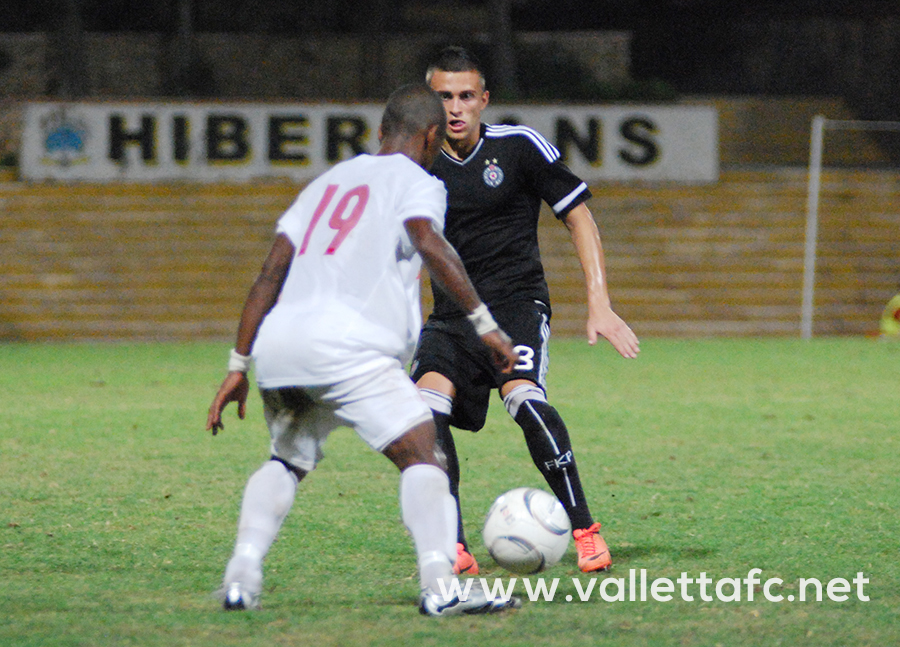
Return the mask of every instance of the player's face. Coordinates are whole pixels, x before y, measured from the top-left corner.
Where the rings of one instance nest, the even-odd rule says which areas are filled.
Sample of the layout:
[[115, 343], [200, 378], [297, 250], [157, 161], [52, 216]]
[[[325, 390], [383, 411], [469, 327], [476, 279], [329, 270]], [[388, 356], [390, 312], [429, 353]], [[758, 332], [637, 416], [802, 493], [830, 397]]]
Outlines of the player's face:
[[475, 71], [459, 72], [447, 72], [438, 70], [433, 73], [430, 82], [431, 88], [436, 91], [441, 98], [447, 115], [447, 144], [452, 149], [474, 147], [480, 137], [481, 112], [487, 106], [489, 94], [483, 87], [480, 75]]

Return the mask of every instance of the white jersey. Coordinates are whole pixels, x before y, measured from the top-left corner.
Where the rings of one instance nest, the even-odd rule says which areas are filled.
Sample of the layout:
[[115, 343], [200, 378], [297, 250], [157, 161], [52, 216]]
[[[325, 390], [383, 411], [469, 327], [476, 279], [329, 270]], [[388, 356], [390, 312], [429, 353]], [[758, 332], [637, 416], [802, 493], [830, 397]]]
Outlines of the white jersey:
[[385, 156], [362, 155], [336, 165], [304, 189], [278, 222], [277, 231], [288, 236], [295, 248], [295, 255], [277, 303], [263, 321], [253, 348], [257, 380], [262, 388], [332, 384], [359, 375], [383, 364], [408, 361], [421, 327], [419, 284], [421, 260], [408, 238], [403, 223], [409, 218], [424, 217], [434, 220], [442, 230], [447, 194], [443, 184], [401, 153]]

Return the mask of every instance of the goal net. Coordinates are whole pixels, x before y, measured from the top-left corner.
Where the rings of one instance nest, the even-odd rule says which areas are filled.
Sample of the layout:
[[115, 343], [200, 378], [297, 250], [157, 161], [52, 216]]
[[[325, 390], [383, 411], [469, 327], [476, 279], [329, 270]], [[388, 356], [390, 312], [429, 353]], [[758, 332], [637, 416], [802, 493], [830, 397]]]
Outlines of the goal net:
[[[808, 180], [801, 316], [801, 336], [807, 340], [814, 334], [871, 334], [878, 330], [878, 323], [886, 303], [900, 291], [900, 137], [900, 121], [833, 120], [818, 115], [812, 120]], [[826, 144], [835, 153], [826, 157]], [[837, 154], [842, 147], [845, 155]]]

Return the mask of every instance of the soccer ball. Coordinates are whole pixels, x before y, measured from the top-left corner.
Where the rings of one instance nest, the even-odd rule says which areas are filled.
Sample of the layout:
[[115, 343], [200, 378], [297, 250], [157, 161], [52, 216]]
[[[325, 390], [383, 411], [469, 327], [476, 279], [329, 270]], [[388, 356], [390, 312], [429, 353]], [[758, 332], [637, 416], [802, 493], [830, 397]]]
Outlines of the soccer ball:
[[509, 491], [498, 497], [488, 512], [482, 534], [485, 545], [493, 559], [503, 568], [517, 574], [532, 574], [537, 573], [558, 563], [568, 547], [571, 525], [564, 508], [553, 495], [536, 488], [521, 487]]

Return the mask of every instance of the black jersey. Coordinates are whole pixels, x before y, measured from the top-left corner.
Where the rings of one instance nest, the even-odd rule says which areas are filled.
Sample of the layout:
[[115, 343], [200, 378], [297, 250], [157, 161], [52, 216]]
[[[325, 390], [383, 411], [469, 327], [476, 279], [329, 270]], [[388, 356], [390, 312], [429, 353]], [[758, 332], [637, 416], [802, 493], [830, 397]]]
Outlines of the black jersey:
[[[537, 132], [524, 126], [482, 125], [480, 141], [464, 161], [456, 160], [442, 151], [430, 171], [447, 185], [448, 199], [444, 235], [457, 251], [479, 295], [488, 305], [511, 299], [539, 300], [549, 306], [549, 294], [540, 257], [537, 233], [541, 199], [549, 204], [559, 219], [591, 196], [586, 185], [561, 162], [559, 151]], [[434, 315], [439, 318], [463, 314], [439, 287], [432, 283], [434, 295]]]

